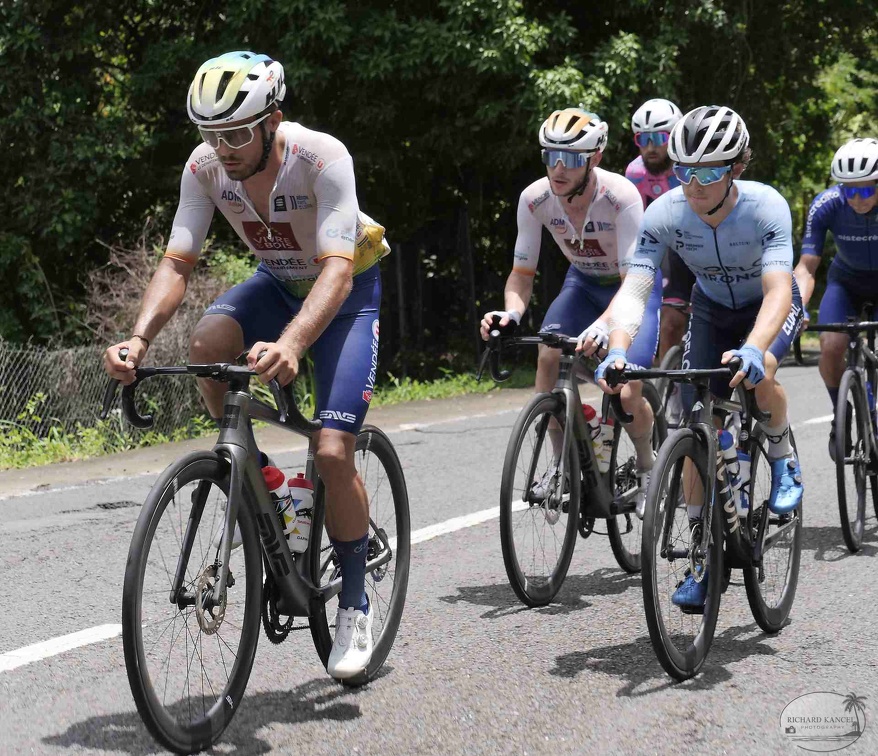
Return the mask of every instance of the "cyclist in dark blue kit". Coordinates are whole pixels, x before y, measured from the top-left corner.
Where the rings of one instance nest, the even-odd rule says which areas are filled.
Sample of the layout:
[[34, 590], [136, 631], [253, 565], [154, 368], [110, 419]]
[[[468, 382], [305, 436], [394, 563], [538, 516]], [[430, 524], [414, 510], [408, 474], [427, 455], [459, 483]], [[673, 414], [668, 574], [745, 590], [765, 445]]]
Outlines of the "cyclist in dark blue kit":
[[[827, 230], [832, 233], [837, 249], [828, 271], [826, 290], [819, 308], [819, 323], [844, 322], [848, 316], [858, 316], [865, 301], [878, 305], [878, 197], [875, 186], [878, 181], [878, 140], [871, 138], [858, 138], [848, 142], [838, 150], [832, 160], [831, 175], [838, 184], [820, 193], [811, 203], [802, 244], [800, 259], [795, 271], [805, 308], [813, 293], [816, 272], [820, 264]], [[835, 411], [840, 382], [844, 369], [848, 336], [843, 333], [821, 333], [819, 369]], [[830, 435], [830, 455], [834, 454], [834, 423]], [[869, 317], [878, 320], [878, 306]]]

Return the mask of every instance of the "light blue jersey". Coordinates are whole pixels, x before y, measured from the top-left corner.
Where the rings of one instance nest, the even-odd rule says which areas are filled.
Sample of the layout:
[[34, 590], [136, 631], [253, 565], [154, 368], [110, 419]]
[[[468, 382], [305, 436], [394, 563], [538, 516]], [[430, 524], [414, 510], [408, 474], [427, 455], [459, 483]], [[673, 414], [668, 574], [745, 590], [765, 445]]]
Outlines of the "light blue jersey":
[[738, 199], [731, 213], [715, 230], [701, 220], [689, 206], [680, 186], [658, 198], [646, 209], [636, 250], [629, 263], [629, 273], [641, 273], [652, 276], [661, 264], [667, 250], [674, 250], [696, 276], [698, 288], [710, 299], [731, 309], [739, 309], [763, 298], [761, 278], [764, 271], [780, 270], [793, 274], [792, 222], [790, 210], [786, 201], [774, 188], [758, 182], [737, 180]]

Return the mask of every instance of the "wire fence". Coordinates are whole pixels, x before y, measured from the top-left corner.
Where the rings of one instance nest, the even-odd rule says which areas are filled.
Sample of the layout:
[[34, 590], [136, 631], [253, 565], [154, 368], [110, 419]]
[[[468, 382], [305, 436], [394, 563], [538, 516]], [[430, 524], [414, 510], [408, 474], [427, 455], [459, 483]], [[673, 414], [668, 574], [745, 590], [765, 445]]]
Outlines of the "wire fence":
[[[50, 349], [34, 345], [14, 344], [0, 339], [0, 425], [23, 427], [43, 439], [53, 427], [72, 432], [77, 426], [92, 427], [97, 423], [108, 378], [101, 365], [104, 347], [98, 346]], [[155, 414], [155, 432], [167, 434], [187, 423], [193, 417], [204, 413], [194, 379], [183, 376], [147, 382], [138, 392], [138, 406], [142, 413], [149, 411]]]

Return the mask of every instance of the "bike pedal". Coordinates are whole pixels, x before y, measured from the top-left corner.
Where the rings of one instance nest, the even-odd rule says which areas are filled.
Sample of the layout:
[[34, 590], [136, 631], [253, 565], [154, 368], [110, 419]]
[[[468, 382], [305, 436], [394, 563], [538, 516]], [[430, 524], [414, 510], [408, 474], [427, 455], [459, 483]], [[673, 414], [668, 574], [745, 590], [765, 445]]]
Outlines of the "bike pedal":
[[704, 615], [704, 606], [688, 606], [686, 607], [680, 607], [681, 613], [689, 615]]

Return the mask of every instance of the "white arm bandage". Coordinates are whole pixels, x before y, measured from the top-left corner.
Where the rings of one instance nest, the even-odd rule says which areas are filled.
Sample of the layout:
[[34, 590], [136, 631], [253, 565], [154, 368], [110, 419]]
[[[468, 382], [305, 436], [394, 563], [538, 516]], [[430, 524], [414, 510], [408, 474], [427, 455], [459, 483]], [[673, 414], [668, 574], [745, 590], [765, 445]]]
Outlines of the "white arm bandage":
[[643, 318], [646, 306], [655, 283], [655, 277], [630, 271], [623, 280], [619, 290], [612, 300], [609, 321], [609, 331], [623, 330], [634, 340]]

